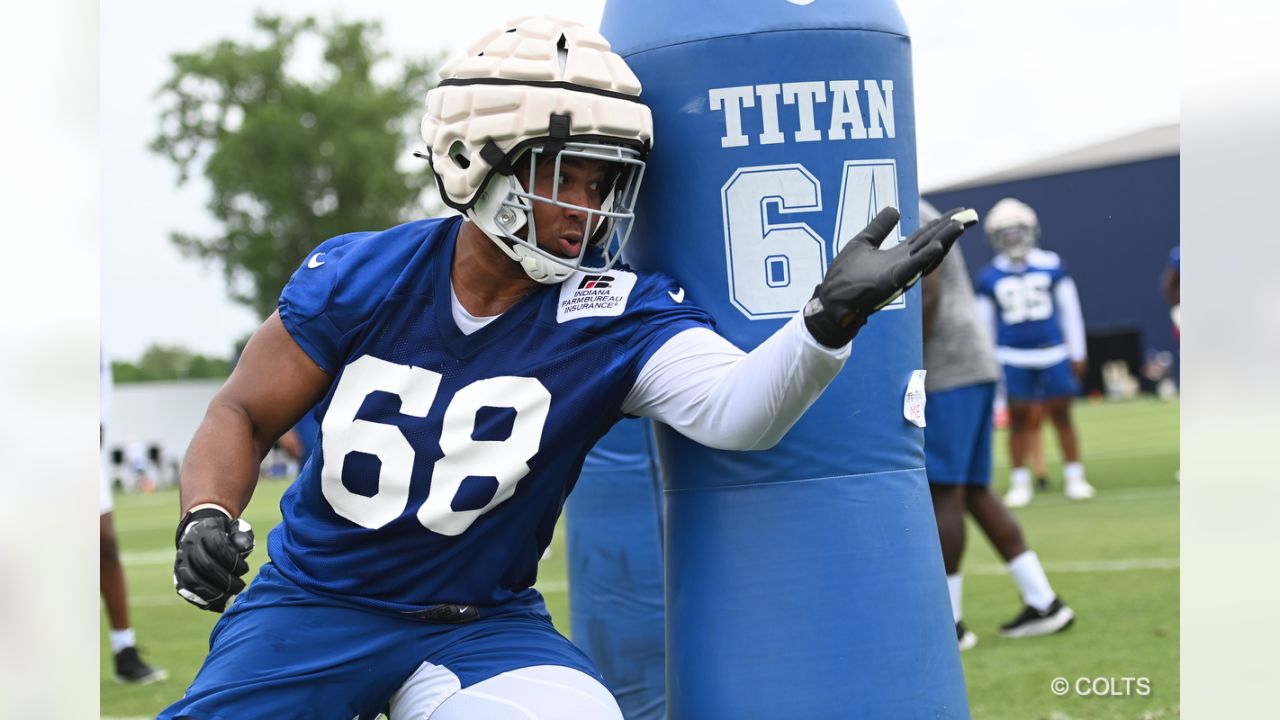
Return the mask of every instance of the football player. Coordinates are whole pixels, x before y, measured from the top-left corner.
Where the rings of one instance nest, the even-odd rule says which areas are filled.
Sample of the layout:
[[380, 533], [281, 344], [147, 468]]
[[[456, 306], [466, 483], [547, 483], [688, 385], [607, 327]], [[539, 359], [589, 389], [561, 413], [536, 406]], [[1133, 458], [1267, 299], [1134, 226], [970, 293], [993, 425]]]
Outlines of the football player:
[[1170, 252], [1167, 263], [1161, 274], [1161, 291], [1170, 309], [1170, 315], [1174, 329], [1175, 338], [1179, 338], [1180, 328], [1180, 245], [1174, 247]]
[[319, 424], [313, 412], [308, 412], [299, 420], [297, 424], [280, 437], [276, 444], [297, 464], [298, 470], [301, 471], [302, 466], [311, 455], [319, 432]]
[[[537, 564], [588, 450], [623, 415], [650, 416], [709, 446], [744, 450], [769, 447], [778, 441], [844, 365], [852, 338], [870, 315], [934, 267], [976, 214], [954, 210], [886, 252], [877, 248], [899, 219], [896, 210], [885, 210], [836, 257], [805, 309], [749, 354], [725, 341], [670, 277], [632, 271], [615, 263], [629, 237], [645, 158], [653, 142], [651, 117], [634, 74], [600, 35], [571, 21], [525, 17], [494, 29], [442, 70], [439, 85], [428, 94], [422, 130], [442, 197], [463, 216], [413, 222], [380, 232], [356, 232], [325, 241], [303, 262], [281, 295], [278, 310], [256, 332], [193, 438], [182, 472], [174, 584], [183, 599], [222, 614], [211, 635], [209, 654], [190, 688], [160, 718], [289, 717], [367, 719], [389, 705], [392, 718], [621, 718], [618, 708], [589, 659], [554, 629], [535, 584]], [[252, 497], [259, 461], [277, 438], [313, 406], [322, 426], [313, 455], [282, 500], [282, 523], [268, 537], [269, 559], [234, 606], [255, 540], [239, 517]]]
[[[118, 536], [114, 526], [112, 489], [104, 458], [100, 475], [100, 592], [107, 612], [109, 641], [112, 651], [114, 670], [114, 678], [117, 682], [143, 685], [164, 681], [168, 676], [167, 670], [150, 665], [142, 659], [136, 645], [136, 634], [131, 622], [125, 573], [119, 552]], [[111, 368], [104, 350], [100, 350], [100, 440], [105, 438], [105, 427], [113, 384]]]
[[979, 273], [976, 303], [984, 324], [995, 331], [998, 359], [1002, 363], [1010, 415], [1011, 485], [1004, 502], [1011, 507], [1023, 507], [1031, 501], [1033, 493], [1027, 459], [1031, 435], [1038, 433], [1042, 413], [1047, 413], [1057, 431], [1064, 459], [1064, 494], [1072, 500], [1085, 500], [1094, 497], [1095, 489], [1088, 483], [1080, 457], [1079, 440], [1071, 419], [1071, 401], [1079, 392], [1078, 378], [1087, 369], [1084, 325], [1077, 289], [1058, 254], [1036, 247], [1041, 229], [1034, 209], [1015, 199], [1006, 197], [995, 204], [984, 220], [984, 232], [998, 255]]
[[[991, 490], [993, 406], [1000, 369], [989, 339], [974, 309], [974, 294], [960, 247], [954, 247], [937, 271], [922, 280], [923, 351], [927, 394], [925, 436], [926, 469], [941, 545], [959, 648], [966, 651], [977, 643], [977, 636], [963, 623], [961, 562], [966, 545], [966, 510], [973, 518], [1005, 562], [1025, 605], [1019, 614], [999, 629], [1004, 637], [1029, 637], [1062, 631], [1074, 621], [1074, 611], [1055, 594], [1035, 552], [1029, 548], [1017, 520]], [[921, 221], [938, 215], [929, 203], [921, 202]]]
[[[1167, 263], [1161, 275], [1161, 290], [1170, 308], [1170, 316], [1173, 326], [1174, 341], [1180, 342], [1180, 245], [1173, 248], [1170, 252]], [[1175, 480], [1180, 482], [1180, 467], [1175, 473]]]

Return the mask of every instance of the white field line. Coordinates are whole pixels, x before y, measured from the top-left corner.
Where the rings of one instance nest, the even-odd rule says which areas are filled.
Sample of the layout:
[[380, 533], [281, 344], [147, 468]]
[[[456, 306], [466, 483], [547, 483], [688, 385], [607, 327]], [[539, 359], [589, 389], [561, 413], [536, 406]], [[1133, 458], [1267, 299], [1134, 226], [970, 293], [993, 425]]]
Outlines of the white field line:
[[121, 563], [127, 567], [142, 566], [173, 565], [175, 558], [175, 550], [171, 549], [136, 551], [121, 551]]
[[176, 495], [167, 493], [127, 493], [125, 499], [127, 507], [121, 509], [127, 511], [136, 508], [146, 508], [166, 506], [172, 507], [176, 516], [179, 508], [179, 502]]
[[1038, 507], [1068, 505], [1086, 507], [1092, 503], [1105, 503], [1111, 501], [1119, 501], [1148, 500], [1153, 498], [1176, 497], [1180, 495], [1180, 485], [1159, 486], [1113, 489], [1099, 488], [1096, 498], [1090, 501], [1077, 501], [1067, 499], [1059, 489], [1047, 491], [1037, 491], [1031, 505], [1017, 510], [1019, 512], [1036, 509]]
[[[1180, 485], [1173, 485], [1115, 489], [1111, 490], [1101, 489], [1097, 498], [1091, 502], [1114, 500], [1126, 500], [1176, 496], [1180, 494]], [[138, 551], [125, 551], [120, 554], [122, 562], [126, 567], [141, 566], [154, 566], [173, 565], [175, 550], [165, 549]], [[1057, 492], [1038, 493], [1029, 509], [1051, 505], [1082, 505], [1086, 504], [1068, 500]], [[558, 592], [563, 590], [548, 588], [547, 592]]]
[[[1180, 451], [1175, 447], [1171, 453], [1166, 446], [1157, 446], [1153, 442], [1150, 448], [1137, 449], [1132, 447], [1114, 450], [1082, 451], [1083, 461], [1086, 465], [1092, 460], [1137, 459], [1171, 455], [1178, 456]], [[1136, 441], [1132, 444], [1137, 447], [1143, 444]], [[1058, 458], [1059, 464], [1062, 459]]]
[[[1042, 562], [1045, 573], [1079, 573], [1126, 572], [1148, 570], [1175, 570], [1180, 568], [1180, 558], [1136, 558], [1119, 560]], [[968, 575], [1003, 575], [1009, 573], [1006, 565], [986, 564], [963, 566], [962, 571]]]
[[[1107, 499], [1119, 499], [1139, 495], [1145, 497], [1179, 494], [1179, 486], [1158, 485], [1128, 488], [1119, 488], [1112, 490], [1100, 489], [1100, 495], [1104, 493]], [[116, 519], [116, 530], [119, 535], [127, 535], [132, 533], [151, 532], [157, 530], [172, 530], [177, 523], [168, 519], [148, 522], [121, 521]], [[1064, 499], [1054, 494], [1061, 492], [1056, 490], [1036, 494], [1036, 499]], [[156, 564], [143, 557], [137, 564]], [[138, 552], [131, 555], [146, 556], [150, 553]], [[124, 551], [123, 556], [127, 558], [132, 554]], [[165, 562], [173, 562], [171, 557]]]
[[[1180, 566], [1179, 558], [1140, 558], [1127, 560], [1043, 563], [1046, 571], [1067, 572], [1105, 572], [1135, 570], [1176, 569]], [[123, 559], [126, 566], [152, 566], [172, 564], [174, 557], [173, 551], [156, 551], [150, 552], [125, 553]], [[567, 581], [544, 581], [534, 586], [542, 592], [564, 592], [567, 588]], [[968, 567], [965, 572], [980, 574], [993, 574], [1004, 571], [1003, 566], [993, 565], [977, 565]]]
[[[1145, 487], [1123, 488], [1112, 490], [1101, 489], [1097, 498], [1093, 501], [1142, 499], [1156, 497], [1176, 496], [1180, 494], [1180, 485], [1167, 485]], [[159, 550], [125, 551], [121, 553], [121, 560], [125, 566], [146, 566], [171, 565], [174, 560], [174, 549], [160, 549]], [[1059, 493], [1051, 491], [1037, 494], [1030, 509], [1047, 505], [1068, 505], [1085, 504], [1068, 500]]]
[[[1180, 558], [1132, 558], [1119, 560], [1044, 562], [1044, 568], [1047, 573], [1091, 573], [1166, 570], [1176, 570], [1180, 568]], [[131, 597], [129, 605], [141, 607], [168, 605], [180, 605], [184, 603], [175, 593], [171, 595], [143, 595]], [[963, 572], [968, 575], [988, 576], [1005, 575], [1008, 571], [1004, 565], [988, 564], [964, 566]], [[535, 588], [545, 595], [560, 594], [568, 591], [568, 582], [564, 580], [550, 580], [536, 584]]]
[[177, 525], [177, 521], [168, 519], [160, 520], [158, 519], [147, 522], [128, 520], [122, 522], [118, 517], [115, 521], [116, 530], [118, 534], [124, 534], [138, 532], [146, 532], [158, 530], [170, 530], [170, 536]]

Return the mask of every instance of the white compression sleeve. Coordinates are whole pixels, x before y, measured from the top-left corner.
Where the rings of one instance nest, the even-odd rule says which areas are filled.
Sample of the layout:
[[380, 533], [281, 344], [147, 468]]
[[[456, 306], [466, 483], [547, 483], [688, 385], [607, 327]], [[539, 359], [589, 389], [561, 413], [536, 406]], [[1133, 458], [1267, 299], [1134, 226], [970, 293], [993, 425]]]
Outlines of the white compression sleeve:
[[1084, 324], [1078, 292], [1073, 280], [1067, 276], [1058, 282], [1054, 291], [1061, 326], [1069, 357], [1073, 362], [1086, 359], [1086, 341]]
[[701, 444], [724, 450], [761, 450], [776, 444], [830, 383], [849, 357], [850, 345], [834, 351], [815, 342], [798, 314], [750, 353], [745, 353], [708, 328], [693, 328], [676, 334], [652, 355], [640, 372], [635, 385], [623, 403], [624, 413], [655, 418]]

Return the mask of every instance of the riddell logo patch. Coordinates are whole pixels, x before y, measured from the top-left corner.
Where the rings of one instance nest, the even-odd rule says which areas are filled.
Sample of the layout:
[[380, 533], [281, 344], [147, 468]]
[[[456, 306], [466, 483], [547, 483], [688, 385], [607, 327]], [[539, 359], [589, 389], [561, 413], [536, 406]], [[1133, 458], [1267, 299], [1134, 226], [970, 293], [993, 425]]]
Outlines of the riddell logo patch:
[[608, 274], [600, 275], [585, 274], [572, 276], [562, 284], [557, 312], [557, 322], [562, 323], [581, 318], [596, 317], [616, 317], [624, 312], [629, 296], [635, 285], [636, 277], [634, 273], [616, 270]]
[[617, 279], [613, 276], [609, 275], [585, 275], [578, 285], [578, 290], [597, 288], [608, 288], [612, 282]]

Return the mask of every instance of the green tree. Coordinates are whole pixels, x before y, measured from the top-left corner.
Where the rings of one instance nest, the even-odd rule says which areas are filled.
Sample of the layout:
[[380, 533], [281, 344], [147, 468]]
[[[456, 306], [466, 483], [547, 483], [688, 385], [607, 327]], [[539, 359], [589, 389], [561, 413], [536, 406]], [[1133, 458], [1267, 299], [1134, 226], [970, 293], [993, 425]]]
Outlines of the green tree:
[[[173, 73], [156, 94], [164, 107], [151, 149], [175, 162], [183, 184], [197, 164], [213, 188], [208, 207], [223, 229], [216, 237], [199, 237], [175, 231], [171, 237], [184, 254], [221, 265], [233, 300], [252, 307], [264, 317], [273, 311], [280, 291], [305, 255], [321, 241], [349, 231], [382, 229], [424, 213], [423, 192], [432, 180], [425, 162], [411, 157], [410, 146], [436, 59], [406, 61], [387, 83], [377, 81], [392, 64], [379, 45], [379, 23], [335, 21], [325, 26], [310, 18], [294, 21], [275, 16], [257, 15], [258, 40], [246, 43], [226, 39], [196, 52], [172, 55]], [[298, 73], [298, 49], [309, 39], [322, 46], [320, 67]]]
[[195, 353], [181, 346], [151, 345], [137, 362], [112, 361], [113, 382], [120, 384], [166, 380], [189, 379], [223, 379], [230, 375], [230, 361], [222, 358], [215, 358]]

